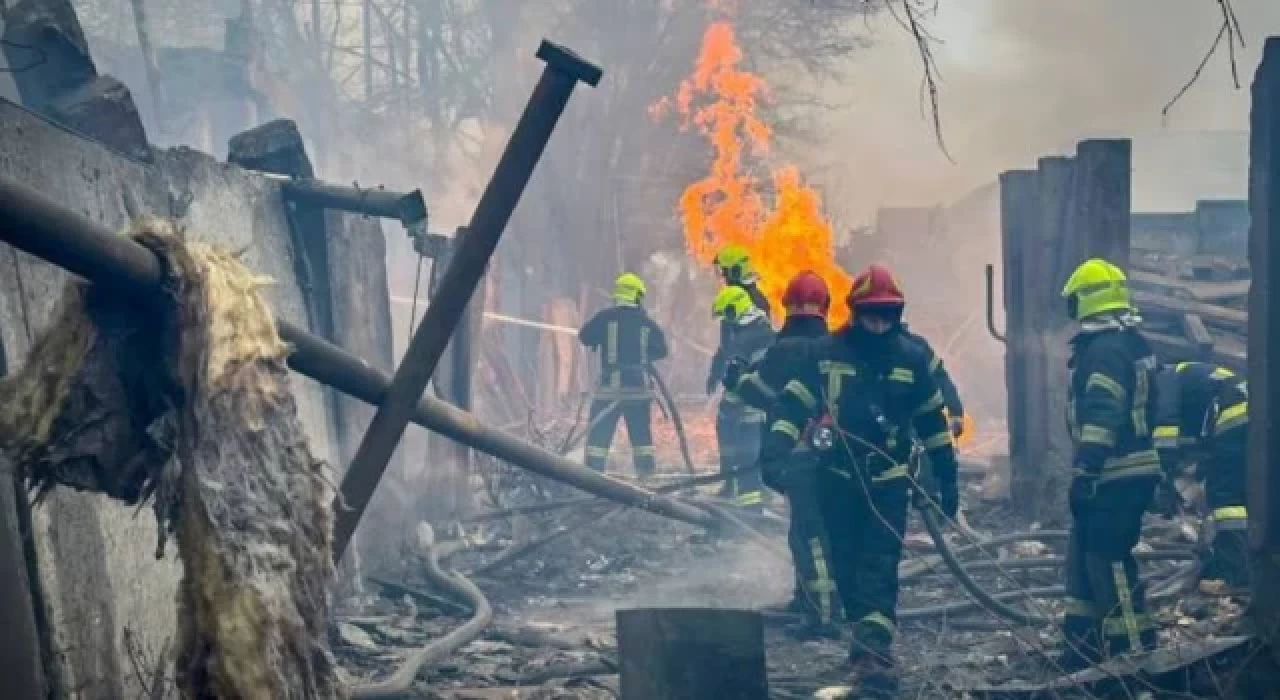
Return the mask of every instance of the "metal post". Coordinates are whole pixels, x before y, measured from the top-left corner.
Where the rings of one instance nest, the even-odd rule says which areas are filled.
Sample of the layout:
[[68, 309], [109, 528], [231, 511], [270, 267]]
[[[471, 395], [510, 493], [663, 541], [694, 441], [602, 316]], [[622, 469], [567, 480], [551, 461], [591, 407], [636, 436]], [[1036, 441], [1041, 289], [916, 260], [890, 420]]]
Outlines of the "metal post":
[[[152, 252], [130, 239], [115, 234], [10, 177], [0, 175], [0, 241], [59, 266], [91, 282], [143, 303], [157, 299], [162, 277], [161, 264]], [[412, 413], [413, 422], [514, 465], [607, 499], [703, 527], [714, 527], [715, 519], [701, 508], [607, 477], [509, 434], [481, 424], [472, 414], [455, 408], [433, 397], [420, 399]], [[391, 381], [386, 374], [322, 339], [285, 321], [276, 321], [280, 337], [295, 348], [288, 361], [293, 370], [373, 405], [384, 399]]]
[[537, 54], [547, 65], [477, 206], [465, 237], [459, 241], [443, 278], [439, 293], [432, 299], [344, 477], [335, 519], [334, 538], [335, 557], [340, 558], [355, 530], [457, 324], [465, 310], [530, 177], [578, 81], [595, 86], [602, 75], [601, 70], [565, 49], [544, 40]]
[[294, 179], [281, 182], [282, 194], [286, 200], [315, 207], [345, 211], [398, 220], [407, 227], [425, 221], [429, 215], [420, 189], [406, 194], [382, 189], [367, 189], [335, 185], [312, 179]]

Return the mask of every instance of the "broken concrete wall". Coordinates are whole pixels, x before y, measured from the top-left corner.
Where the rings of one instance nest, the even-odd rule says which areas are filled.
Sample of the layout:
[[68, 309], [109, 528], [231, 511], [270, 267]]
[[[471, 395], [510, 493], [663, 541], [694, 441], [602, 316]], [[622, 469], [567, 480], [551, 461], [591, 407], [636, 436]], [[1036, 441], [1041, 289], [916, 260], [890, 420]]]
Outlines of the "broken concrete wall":
[[[244, 251], [242, 259], [250, 268], [276, 280], [265, 295], [277, 315], [299, 325], [307, 325], [304, 297], [294, 274], [294, 249], [276, 183], [186, 148], [155, 152], [153, 165], [132, 160], [9, 103], [0, 100], [0, 173], [19, 179], [108, 228], [120, 229], [132, 215], [151, 214], [175, 217], [200, 239]], [[155, 560], [156, 526], [150, 512], [122, 507], [98, 496], [59, 491], [34, 510], [33, 540], [48, 629], [43, 631], [55, 657], [54, 681], [72, 698], [145, 697], [135, 665], [155, 663], [174, 635], [175, 592], [180, 570], [171, 550], [162, 561]], [[352, 226], [341, 242], [343, 266], [332, 282], [337, 305], [344, 309], [339, 330], [352, 338], [347, 347], [383, 367], [389, 360], [387, 296], [381, 237], [366, 226]], [[31, 342], [48, 318], [67, 276], [60, 270], [0, 244], [0, 334], [11, 366], [23, 362]], [[299, 409], [317, 456], [339, 460], [330, 428], [335, 421], [320, 385], [295, 374]], [[371, 310], [361, 318], [361, 303]]]

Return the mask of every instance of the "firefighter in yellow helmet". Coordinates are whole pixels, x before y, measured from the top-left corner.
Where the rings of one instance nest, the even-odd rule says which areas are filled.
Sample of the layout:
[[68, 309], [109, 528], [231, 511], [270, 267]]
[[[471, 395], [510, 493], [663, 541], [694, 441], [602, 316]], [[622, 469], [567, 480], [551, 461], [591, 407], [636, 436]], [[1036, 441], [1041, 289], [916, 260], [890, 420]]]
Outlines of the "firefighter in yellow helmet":
[[751, 265], [748, 252], [743, 246], [732, 244], [721, 249], [716, 255], [715, 265], [719, 274], [725, 285], [741, 287], [750, 296], [752, 303], [768, 317], [772, 311], [768, 300], [759, 288], [759, 277]]
[[664, 333], [643, 309], [643, 302], [647, 291], [644, 281], [635, 273], [624, 273], [616, 279], [613, 296], [615, 305], [597, 313], [579, 331], [580, 343], [599, 354], [600, 378], [591, 404], [586, 452], [586, 465], [603, 472], [619, 418], [625, 420], [633, 452], [633, 459], [637, 476], [644, 477], [652, 474], [656, 467], [651, 428], [651, 395], [648, 382], [648, 365], [669, 355]]
[[1079, 323], [1080, 330], [1073, 338], [1067, 413], [1074, 449], [1069, 504], [1073, 519], [1066, 565], [1068, 603], [1063, 626], [1065, 649], [1058, 663], [1067, 671], [1076, 670], [1123, 652], [1156, 646], [1156, 628], [1146, 609], [1144, 588], [1131, 550], [1139, 542], [1143, 515], [1161, 478], [1160, 462], [1152, 440], [1153, 388], [1157, 362], [1149, 345], [1139, 332], [1140, 319], [1131, 304], [1126, 274], [1112, 263], [1096, 258], [1080, 264], [1061, 290], [1070, 317]]
[[[774, 332], [764, 311], [754, 304], [746, 290], [739, 286], [726, 286], [720, 290], [713, 303], [711, 315], [722, 323], [721, 343], [712, 360], [707, 386], [709, 394], [719, 385], [731, 363], [750, 365], [760, 360], [774, 342]], [[756, 461], [764, 428], [765, 412], [759, 409], [748, 406], [735, 391], [726, 390], [718, 407], [716, 425], [721, 473], [752, 467]], [[762, 482], [758, 472], [753, 471], [748, 475], [725, 480], [721, 496], [734, 499], [739, 506], [757, 508], [763, 504]]]

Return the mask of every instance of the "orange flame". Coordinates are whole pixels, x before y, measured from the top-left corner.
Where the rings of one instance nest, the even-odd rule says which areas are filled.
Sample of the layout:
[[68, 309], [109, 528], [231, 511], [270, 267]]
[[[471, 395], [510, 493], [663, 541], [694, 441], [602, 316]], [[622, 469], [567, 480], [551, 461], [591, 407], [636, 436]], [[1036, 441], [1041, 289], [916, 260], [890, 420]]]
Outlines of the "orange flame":
[[775, 308], [781, 308], [781, 298], [791, 277], [805, 270], [813, 270], [827, 282], [835, 300], [828, 323], [833, 329], [849, 320], [849, 310], [841, 301], [851, 288], [852, 278], [835, 263], [832, 227], [823, 215], [818, 193], [804, 184], [798, 169], [790, 164], [773, 170], [769, 183], [771, 198], [761, 192], [762, 183], [752, 175], [745, 162], [750, 157], [758, 159], [768, 154], [772, 130], [757, 114], [757, 104], [769, 97], [764, 79], [739, 67], [743, 57], [731, 23], [719, 20], [707, 28], [693, 74], [680, 85], [674, 97], [661, 100], [650, 110], [656, 118], [674, 107], [682, 118], [681, 130], [693, 125], [710, 140], [714, 154], [708, 175], [686, 187], [678, 202], [688, 251], [701, 264], [709, 267], [720, 248], [733, 243], [745, 247], [760, 278], [760, 288]]

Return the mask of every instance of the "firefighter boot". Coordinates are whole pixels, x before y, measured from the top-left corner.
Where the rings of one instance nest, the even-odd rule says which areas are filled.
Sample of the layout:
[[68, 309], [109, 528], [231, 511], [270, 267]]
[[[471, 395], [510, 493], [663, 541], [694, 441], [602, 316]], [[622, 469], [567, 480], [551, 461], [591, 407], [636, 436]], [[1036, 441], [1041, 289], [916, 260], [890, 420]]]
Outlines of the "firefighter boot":
[[1051, 664], [1051, 670], [1057, 673], [1069, 674], [1092, 666], [1101, 660], [1099, 628], [1096, 620], [1088, 616], [1067, 614], [1064, 619], [1062, 630], [1064, 649]]
[[847, 697], [858, 700], [893, 700], [898, 697], [899, 679], [891, 658], [874, 653], [862, 653], [851, 656], [850, 663], [852, 667], [849, 682], [852, 692]]

